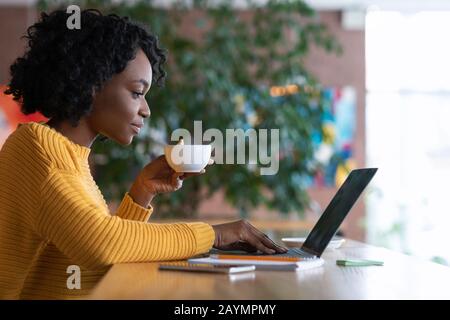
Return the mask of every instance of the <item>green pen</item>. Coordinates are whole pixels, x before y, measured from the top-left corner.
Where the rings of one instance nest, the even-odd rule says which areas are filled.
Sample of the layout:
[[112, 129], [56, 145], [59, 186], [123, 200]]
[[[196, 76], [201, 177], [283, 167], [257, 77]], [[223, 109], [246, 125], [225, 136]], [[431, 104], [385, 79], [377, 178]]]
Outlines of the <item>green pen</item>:
[[346, 259], [344, 260], [337, 260], [336, 263], [337, 265], [342, 266], [383, 266], [385, 262], [381, 261], [372, 260], [362, 259]]

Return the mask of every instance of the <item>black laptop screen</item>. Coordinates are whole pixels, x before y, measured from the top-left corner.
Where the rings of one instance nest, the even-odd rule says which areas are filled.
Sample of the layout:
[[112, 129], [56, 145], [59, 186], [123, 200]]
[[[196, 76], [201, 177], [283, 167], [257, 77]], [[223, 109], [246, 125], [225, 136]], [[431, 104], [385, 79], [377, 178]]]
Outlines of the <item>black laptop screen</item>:
[[365, 169], [358, 169], [351, 172], [344, 183], [339, 189], [308, 236], [302, 247], [302, 250], [320, 257], [328, 244], [337, 231], [346, 216], [362, 192], [375, 174], [377, 170], [376, 168], [369, 168]]

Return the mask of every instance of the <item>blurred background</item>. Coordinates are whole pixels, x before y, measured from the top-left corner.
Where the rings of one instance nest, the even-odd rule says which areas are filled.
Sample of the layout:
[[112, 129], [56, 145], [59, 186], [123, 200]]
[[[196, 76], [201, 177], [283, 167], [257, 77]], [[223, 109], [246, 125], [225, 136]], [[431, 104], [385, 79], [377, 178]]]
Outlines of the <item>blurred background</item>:
[[[39, 12], [76, 4], [82, 9], [96, 8], [105, 13], [115, 13], [145, 23], [169, 52], [168, 77], [164, 88], [153, 87], [147, 96], [153, 115], [131, 146], [122, 147], [110, 141], [95, 143], [90, 158], [92, 172], [113, 212], [141, 168], [162, 151], [173, 130], [184, 127], [192, 132], [194, 120], [202, 120], [203, 129], [280, 129], [280, 169], [275, 176], [260, 176], [258, 166], [248, 164], [215, 165], [202, 177], [185, 182], [181, 191], [157, 198], [152, 219], [159, 221], [201, 220], [214, 222], [245, 217], [273, 236], [301, 236], [307, 234], [350, 171], [362, 167], [379, 167], [377, 175], [349, 214], [340, 231], [345, 237], [385, 247], [448, 265], [450, 261], [450, 234], [447, 230], [450, 220], [446, 202], [446, 184], [450, 179], [450, 126], [446, 124], [450, 115], [450, 45], [446, 39], [450, 24], [450, 3], [446, 1], [394, 0], [388, 1], [338, 0], [282, 1], [112, 1], [0, 0], [0, 84], [3, 90], [9, 81], [9, 65], [24, 52], [26, 28], [39, 19]], [[0, 146], [20, 122], [46, 120], [40, 114], [22, 116], [18, 105], [8, 97], [0, 93]]]

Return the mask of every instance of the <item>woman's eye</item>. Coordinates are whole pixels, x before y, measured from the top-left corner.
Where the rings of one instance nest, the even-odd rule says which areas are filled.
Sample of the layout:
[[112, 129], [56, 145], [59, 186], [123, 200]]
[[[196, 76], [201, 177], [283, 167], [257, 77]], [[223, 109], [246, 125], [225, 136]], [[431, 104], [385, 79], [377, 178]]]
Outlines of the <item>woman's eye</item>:
[[138, 96], [143, 96], [143, 93], [139, 92], [137, 92], [133, 91], [132, 94], [133, 98], [137, 99], [138, 98], [140, 97]]

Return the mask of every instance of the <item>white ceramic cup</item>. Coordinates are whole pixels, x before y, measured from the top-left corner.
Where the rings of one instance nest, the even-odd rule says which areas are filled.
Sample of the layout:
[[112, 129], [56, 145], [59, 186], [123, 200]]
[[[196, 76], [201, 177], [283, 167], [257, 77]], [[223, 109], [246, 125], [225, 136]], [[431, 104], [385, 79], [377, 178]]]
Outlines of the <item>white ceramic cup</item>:
[[170, 167], [176, 172], [193, 172], [197, 173], [204, 169], [207, 165], [211, 157], [212, 148], [211, 145], [190, 145], [179, 144], [175, 145], [167, 145], [164, 149], [165, 157]]

